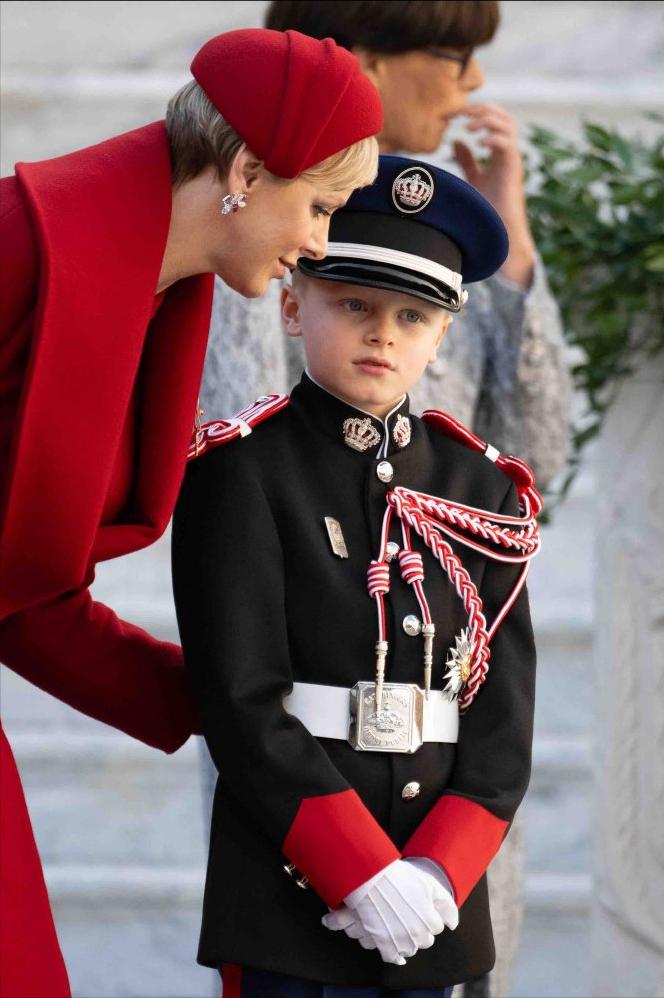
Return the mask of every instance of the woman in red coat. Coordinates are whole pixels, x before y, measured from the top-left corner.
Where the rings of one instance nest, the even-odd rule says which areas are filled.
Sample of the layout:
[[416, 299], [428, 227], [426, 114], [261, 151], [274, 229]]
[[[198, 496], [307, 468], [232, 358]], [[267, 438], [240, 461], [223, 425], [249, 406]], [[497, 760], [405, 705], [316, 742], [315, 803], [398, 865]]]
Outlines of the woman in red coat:
[[[64, 157], [33, 164], [17, 164], [16, 175], [0, 182], [0, 660], [40, 687], [89, 715], [170, 753], [178, 748], [196, 726], [178, 646], [154, 639], [90, 598], [95, 563], [146, 547], [161, 535], [171, 516], [185, 464], [208, 333], [214, 273], [246, 297], [258, 296], [301, 257], [325, 255], [329, 215], [359, 186], [372, 182], [378, 160], [374, 136], [382, 126], [379, 97], [352, 56], [329, 40], [319, 42], [294, 32], [243, 30], [220, 35], [204, 45], [192, 63], [193, 80], [172, 99], [166, 119]], [[1, 998], [60, 998], [70, 991], [18, 775], [6, 738], [0, 735], [1, 792], [0, 855], [2, 860], [0, 986]]]

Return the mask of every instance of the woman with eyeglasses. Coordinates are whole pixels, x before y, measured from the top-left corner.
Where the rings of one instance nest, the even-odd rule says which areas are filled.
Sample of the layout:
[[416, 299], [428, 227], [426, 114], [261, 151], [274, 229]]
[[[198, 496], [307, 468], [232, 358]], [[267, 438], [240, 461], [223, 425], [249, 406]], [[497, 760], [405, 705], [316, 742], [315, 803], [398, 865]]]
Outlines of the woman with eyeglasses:
[[[381, 95], [385, 124], [378, 138], [381, 151], [430, 155], [436, 162], [454, 160], [458, 171], [494, 205], [507, 227], [511, 249], [499, 274], [478, 285], [441, 346], [438, 356], [410, 396], [413, 410], [444, 408], [502, 451], [520, 454], [535, 470], [539, 481], [546, 484], [564, 467], [567, 449], [570, 385], [560, 318], [530, 231], [526, 210], [523, 164], [514, 117], [503, 107], [471, 98], [484, 84], [481, 48], [493, 40], [501, 17], [497, 0], [352, 0], [340, 4], [323, 0], [275, 0], [266, 8], [265, 25], [278, 30], [294, 29], [317, 38], [330, 37], [353, 52]], [[257, 303], [241, 299], [217, 282], [201, 400], [207, 419], [229, 416], [240, 409], [251, 395], [288, 391], [299, 379], [303, 365], [300, 350], [280, 331], [278, 286]], [[493, 995], [506, 994], [521, 923], [522, 835], [518, 819], [489, 872], [498, 960], [490, 984]], [[487, 156], [479, 160], [466, 142], [456, 141], [450, 150], [443, 144], [451, 121], [460, 119]], [[466, 984], [466, 996], [487, 995], [489, 983], [484, 979]], [[216, 774], [210, 760], [203, 755], [210, 800]]]

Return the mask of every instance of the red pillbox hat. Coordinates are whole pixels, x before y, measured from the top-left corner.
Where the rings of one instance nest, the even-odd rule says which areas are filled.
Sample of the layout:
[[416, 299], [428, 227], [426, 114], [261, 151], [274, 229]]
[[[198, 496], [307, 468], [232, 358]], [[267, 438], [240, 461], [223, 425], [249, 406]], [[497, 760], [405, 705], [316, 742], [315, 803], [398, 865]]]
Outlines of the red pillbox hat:
[[381, 102], [377, 90], [361, 71], [356, 57], [330, 39], [318, 40], [292, 30], [284, 32], [262, 29], [240, 29], [219, 35], [208, 41], [195, 56], [191, 66], [193, 76], [225, 119], [272, 173], [283, 178], [291, 178], [361, 139], [379, 133], [383, 123]]

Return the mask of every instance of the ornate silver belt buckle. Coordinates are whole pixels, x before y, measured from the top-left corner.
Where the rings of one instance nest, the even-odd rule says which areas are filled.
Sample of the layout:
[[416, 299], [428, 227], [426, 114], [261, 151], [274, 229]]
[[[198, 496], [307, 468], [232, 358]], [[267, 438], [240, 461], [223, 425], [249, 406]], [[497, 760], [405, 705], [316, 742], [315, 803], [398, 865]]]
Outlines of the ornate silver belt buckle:
[[350, 723], [348, 741], [357, 751], [376, 751], [414, 753], [423, 744], [424, 691], [415, 684], [385, 683], [383, 687], [382, 707], [378, 718], [376, 709], [375, 686], [374, 682], [360, 681], [350, 690]]

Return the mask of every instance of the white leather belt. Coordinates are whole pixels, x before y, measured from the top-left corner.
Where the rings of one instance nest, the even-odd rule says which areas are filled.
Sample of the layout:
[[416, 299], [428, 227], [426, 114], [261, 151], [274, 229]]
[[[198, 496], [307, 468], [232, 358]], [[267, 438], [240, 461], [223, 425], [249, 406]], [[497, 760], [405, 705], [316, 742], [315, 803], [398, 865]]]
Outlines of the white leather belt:
[[414, 684], [385, 683], [383, 689], [383, 702], [380, 717], [376, 717], [374, 682], [361, 682], [351, 689], [339, 687], [295, 682], [291, 693], [283, 699], [285, 709], [300, 720], [311, 733], [318, 737], [346, 740], [359, 751], [415, 752], [424, 741], [456, 743], [458, 739], [459, 718], [457, 700], [450, 701], [442, 691], [432, 690], [427, 698], [422, 690]]

